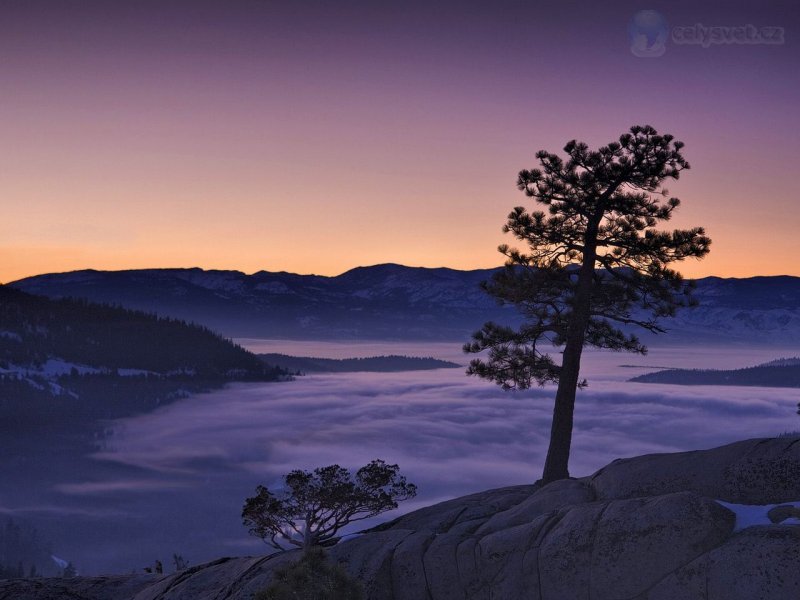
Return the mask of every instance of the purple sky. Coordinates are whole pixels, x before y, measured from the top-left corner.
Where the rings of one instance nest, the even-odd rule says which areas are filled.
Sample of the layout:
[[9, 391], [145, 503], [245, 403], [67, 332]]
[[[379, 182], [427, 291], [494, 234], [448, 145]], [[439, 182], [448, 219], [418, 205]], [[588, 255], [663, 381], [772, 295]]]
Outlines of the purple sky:
[[[301, 2], [85, 2], [4, 1], [0, 10], [0, 75], [4, 83], [0, 111], [5, 143], [0, 188], [4, 217], [0, 223], [0, 282], [50, 271], [176, 266], [335, 274], [358, 265], [386, 262], [462, 268], [489, 267], [499, 263], [500, 227], [510, 209], [526, 200], [514, 187], [517, 171], [533, 166], [536, 149], [558, 150], [572, 137], [595, 145], [610, 142], [634, 123], [647, 123], [684, 141], [693, 170], [669, 189], [684, 201], [675, 226], [705, 225], [715, 244], [708, 259], [681, 267], [690, 275], [800, 274], [800, 219], [793, 182], [798, 124], [798, 12], [792, 3], [727, 3], [715, 6], [684, 2], [455, 3]], [[783, 44], [675, 44], [674, 29], [694, 25], [783, 27]], [[641, 9], [656, 9], [668, 23], [664, 54], [654, 59], [633, 55], [627, 25]]]

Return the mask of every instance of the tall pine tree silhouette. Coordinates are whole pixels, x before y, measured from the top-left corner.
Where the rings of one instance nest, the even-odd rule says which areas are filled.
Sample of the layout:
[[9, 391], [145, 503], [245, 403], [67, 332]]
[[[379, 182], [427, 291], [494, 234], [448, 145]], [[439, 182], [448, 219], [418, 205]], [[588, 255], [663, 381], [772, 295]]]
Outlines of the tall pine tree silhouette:
[[[514, 208], [503, 230], [528, 245], [523, 251], [503, 244], [498, 250], [507, 257], [506, 267], [482, 286], [501, 303], [515, 304], [526, 318], [519, 330], [487, 322], [463, 348], [468, 353], [488, 352], [486, 359], [472, 359], [467, 373], [496, 382], [505, 389], [524, 389], [535, 383], [558, 382], [550, 440], [542, 478], [544, 482], [567, 478], [576, 390], [587, 383], [579, 378], [583, 346], [642, 353], [648, 350], [635, 335], [624, 332], [619, 326], [637, 326], [652, 332], [663, 332], [659, 318], [674, 315], [678, 307], [692, 304], [691, 285], [667, 265], [690, 257], [701, 258], [708, 253], [710, 242], [703, 228], [668, 231], [654, 229], [659, 222], [668, 220], [680, 202], [662, 187], [666, 179], [676, 179], [689, 165], [680, 152], [684, 144], [647, 126], [634, 126], [617, 141], [595, 150], [574, 140], [565, 145], [566, 160], [546, 151], [537, 152], [540, 168], [520, 171], [517, 187], [547, 208], [547, 212]], [[564, 347], [560, 365], [548, 353], [554, 347]]]

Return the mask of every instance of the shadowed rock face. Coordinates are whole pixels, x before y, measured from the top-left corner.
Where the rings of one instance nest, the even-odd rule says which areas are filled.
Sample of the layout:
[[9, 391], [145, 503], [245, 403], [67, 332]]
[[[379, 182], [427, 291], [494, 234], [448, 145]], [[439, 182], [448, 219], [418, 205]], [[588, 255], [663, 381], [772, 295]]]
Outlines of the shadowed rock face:
[[667, 454], [656, 454], [615, 461], [601, 469], [590, 478], [591, 485], [600, 499], [624, 498], [655, 495], [687, 490], [703, 495], [733, 503], [746, 504], [763, 504], [787, 502], [800, 499], [800, 438], [774, 438], [742, 441], [710, 450]]
[[[330, 549], [329, 555], [362, 581], [369, 600], [699, 600], [797, 600], [800, 595], [800, 527], [788, 525], [755, 526], [733, 534], [735, 515], [714, 499], [744, 504], [770, 504], [800, 499], [800, 445], [789, 439], [749, 440], [706, 451], [647, 456], [615, 461], [589, 478], [560, 481], [544, 486], [520, 486], [483, 492], [418, 510]], [[257, 558], [226, 558], [167, 577], [140, 576], [0, 581], [0, 600], [30, 598], [57, 600], [245, 600], [268, 585], [275, 569], [295, 559], [296, 553]]]

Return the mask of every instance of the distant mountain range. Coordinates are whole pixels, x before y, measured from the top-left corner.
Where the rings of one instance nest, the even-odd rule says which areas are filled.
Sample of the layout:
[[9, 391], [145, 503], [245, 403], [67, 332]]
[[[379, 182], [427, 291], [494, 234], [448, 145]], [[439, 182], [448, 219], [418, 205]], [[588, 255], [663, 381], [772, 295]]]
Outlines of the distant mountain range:
[[[227, 336], [317, 340], [360, 339], [465, 341], [487, 319], [515, 325], [521, 318], [513, 307], [500, 307], [478, 287], [480, 282], [492, 276], [494, 269], [465, 271], [443, 268], [415, 268], [392, 264], [357, 268], [335, 277], [260, 271], [250, 276], [237, 271], [207, 271], [199, 269], [155, 269], [105, 272], [90, 270], [31, 277], [9, 284], [18, 289], [51, 297], [74, 297], [115, 304], [200, 323]], [[676, 318], [663, 322], [670, 334], [658, 337], [661, 343], [710, 342], [743, 342], [793, 344], [800, 338], [800, 277], [778, 276], [740, 279], [700, 278], [696, 293], [700, 307], [681, 311]]]

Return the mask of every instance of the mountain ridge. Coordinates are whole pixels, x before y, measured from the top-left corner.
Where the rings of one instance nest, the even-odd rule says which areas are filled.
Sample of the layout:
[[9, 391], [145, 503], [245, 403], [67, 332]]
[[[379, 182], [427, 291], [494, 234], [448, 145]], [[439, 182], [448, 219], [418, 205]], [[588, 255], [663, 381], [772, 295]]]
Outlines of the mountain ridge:
[[[199, 268], [139, 269], [120, 271], [86, 270], [39, 275], [12, 282], [8, 286], [49, 297], [75, 297], [104, 302], [196, 322], [232, 337], [266, 337], [278, 339], [359, 339], [464, 341], [488, 319], [515, 326], [522, 319], [513, 306], [500, 306], [478, 286], [499, 269], [458, 270], [446, 267], [406, 267], [393, 262], [356, 268], [335, 276], [259, 271], [249, 275], [237, 270], [204, 270]], [[676, 318], [663, 321], [671, 334], [659, 338], [660, 342], [708, 341], [792, 344], [800, 335], [800, 278], [786, 275], [745, 278], [708, 277], [696, 280], [699, 308], [680, 311]]]

